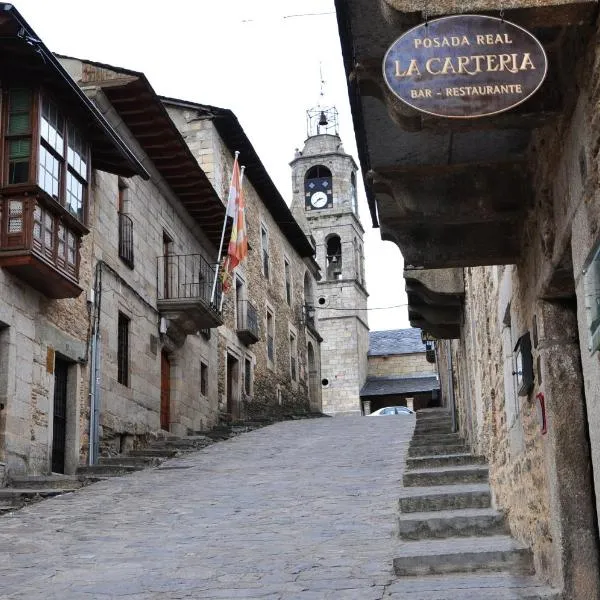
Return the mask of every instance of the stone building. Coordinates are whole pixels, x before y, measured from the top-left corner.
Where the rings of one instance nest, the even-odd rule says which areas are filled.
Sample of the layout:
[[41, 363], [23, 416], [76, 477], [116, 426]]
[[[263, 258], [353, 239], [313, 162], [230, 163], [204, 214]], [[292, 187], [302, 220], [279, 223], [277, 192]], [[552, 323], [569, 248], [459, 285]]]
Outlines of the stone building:
[[[308, 312], [318, 271], [313, 248], [285, 205], [232, 113], [216, 127], [207, 119], [206, 131], [211, 140], [210, 152], [194, 152], [143, 74], [118, 67], [51, 54], [12, 6], [5, 6], [0, 44], [9, 60], [2, 68], [3, 117], [1, 125], [5, 162], [0, 228], [0, 486], [5, 475], [74, 473], [83, 462], [95, 463], [99, 455], [119, 453], [166, 431], [181, 436], [216, 425], [224, 412], [234, 417], [320, 409], [320, 339], [314, 314]], [[215, 276], [234, 146], [239, 146], [248, 159], [246, 189], [251, 254], [221, 312], [221, 285]], [[175, 119], [181, 108], [170, 105]], [[260, 307], [260, 315], [251, 311], [251, 305]]]
[[396, 241], [405, 256], [410, 321], [436, 340], [443, 400], [453, 411], [458, 431], [490, 462], [490, 478], [496, 505], [504, 510], [512, 535], [532, 548], [537, 573], [571, 600], [600, 599], [597, 489], [600, 485], [600, 356], [598, 352], [598, 256], [600, 221], [600, 186], [598, 180], [598, 46], [597, 2], [522, 0], [502, 4], [502, 17], [535, 33], [547, 52], [549, 68], [547, 80], [533, 98], [508, 112], [470, 121], [442, 119], [422, 114], [393, 99], [382, 80], [381, 66], [386, 49], [406, 30], [428, 18], [466, 12], [493, 14], [500, 9], [498, 3], [480, 0], [458, 3], [441, 0], [428, 3], [426, 16], [420, 3], [409, 0], [384, 0], [376, 10], [367, 0], [338, 0], [336, 4], [354, 119], [373, 222], [382, 229], [382, 238]]
[[308, 138], [291, 163], [293, 191], [292, 209], [295, 216], [315, 242], [317, 262], [321, 265], [324, 277], [317, 283], [317, 297], [315, 306], [319, 322], [319, 331], [323, 337], [322, 354], [322, 376], [323, 412], [332, 415], [362, 414], [359, 393], [366, 378], [368, 342], [367, 293], [364, 269], [363, 228], [359, 219], [356, 182], [357, 167], [352, 157], [345, 152], [337, 130], [337, 111], [333, 108], [308, 111]]
[[90, 213], [90, 226], [93, 231], [89, 259], [96, 273], [88, 289], [93, 290], [92, 344], [97, 351], [90, 358], [96, 376], [90, 379], [92, 412], [92, 454], [122, 451], [134, 444], [143, 442], [149, 433], [164, 430], [182, 436], [216, 424], [218, 418], [216, 341], [209, 332], [223, 323], [216, 301], [211, 300], [224, 208], [223, 203], [168, 115], [162, 103], [143, 74], [116, 67], [61, 56], [61, 61], [70, 74], [132, 149], [150, 174], [149, 181], [120, 178], [100, 172], [96, 174], [95, 202]]
[[436, 363], [435, 351], [431, 342], [423, 343], [419, 328], [397, 330], [373, 331], [369, 333], [368, 370], [367, 379], [360, 392], [363, 414], [368, 414], [386, 406], [407, 406], [414, 410], [438, 406], [440, 401], [439, 394], [440, 387]]
[[115, 130], [76, 86], [56, 59], [12, 5], [3, 5], [0, 41], [3, 58], [1, 70], [3, 115], [1, 124], [2, 196], [0, 203], [0, 395], [0, 486], [6, 469], [10, 473], [74, 472], [79, 462], [81, 437], [85, 435], [87, 394], [89, 330], [87, 292], [93, 269], [88, 256], [93, 243], [89, 225], [97, 198], [96, 169], [101, 169], [107, 177], [148, 179], [147, 171]]
[[264, 167], [237, 119], [230, 110], [169, 98], [162, 98], [172, 119], [183, 135], [192, 152], [222, 198], [226, 198], [235, 152], [240, 151], [240, 164], [245, 166], [244, 186], [249, 253], [247, 259], [237, 268], [231, 292], [225, 296], [223, 311], [224, 325], [218, 329], [219, 399], [221, 410], [232, 418], [286, 414], [292, 412], [321, 410], [320, 366], [321, 322], [316, 319], [313, 309], [315, 290], [320, 274], [318, 265], [314, 258], [315, 248], [295, 219]]

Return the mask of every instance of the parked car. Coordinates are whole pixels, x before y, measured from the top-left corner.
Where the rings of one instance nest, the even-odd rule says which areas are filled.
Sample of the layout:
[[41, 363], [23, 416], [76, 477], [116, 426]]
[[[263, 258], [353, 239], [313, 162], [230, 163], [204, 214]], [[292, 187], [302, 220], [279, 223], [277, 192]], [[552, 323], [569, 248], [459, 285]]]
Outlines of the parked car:
[[410, 415], [414, 414], [414, 411], [404, 406], [392, 406], [390, 407], [385, 407], [377, 410], [369, 414], [368, 416], [377, 416], [400, 415]]

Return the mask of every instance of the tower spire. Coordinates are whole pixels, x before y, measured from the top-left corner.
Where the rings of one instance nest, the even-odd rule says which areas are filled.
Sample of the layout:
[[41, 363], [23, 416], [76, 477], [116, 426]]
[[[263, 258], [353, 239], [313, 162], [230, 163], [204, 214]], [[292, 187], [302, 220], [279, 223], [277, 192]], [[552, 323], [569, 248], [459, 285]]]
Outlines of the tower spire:
[[316, 107], [311, 108], [307, 112], [307, 137], [324, 134], [339, 135], [338, 111], [335, 106], [327, 103], [325, 97], [326, 81], [323, 74], [322, 61], [319, 65], [320, 86], [319, 99]]

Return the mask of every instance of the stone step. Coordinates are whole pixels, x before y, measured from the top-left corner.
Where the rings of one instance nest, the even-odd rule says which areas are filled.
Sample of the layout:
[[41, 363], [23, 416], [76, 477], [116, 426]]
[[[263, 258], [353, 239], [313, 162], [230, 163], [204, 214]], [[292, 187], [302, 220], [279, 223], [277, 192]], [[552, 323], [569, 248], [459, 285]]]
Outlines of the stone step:
[[493, 508], [483, 508], [481, 509], [464, 509], [444, 511], [400, 513], [398, 517], [398, 534], [402, 539], [413, 540], [435, 538], [486, 536], [504, 534], [508, 533], [506, 527], [503, 514]]
[[26, 488], [6, 487], [4, 488], [0, 488], [0, 502], [10, 502], [22, 499], [32, 499], [38, 497], [42, 498], [51, 497], [73, 492], [79, 488]]
[[142, 456], [120, 455], [107, 457], [99, 457], [99, 465], [122, 466], [138, 466], [142, 469], [147, 467], [159, 465], [162, 461], [162, 457], [152, 456]]
[[451, 430], [451, 423], [429, 424], [417, 423], [414, 430], [414, 435], [441, 433], [441, 434], [448, 433], [453, 433]]
[[500, 572], [501, 573], [449, 574], [442, 576], [416, 577], [404, 577], [397, 580], [386, 587], [386, 598], [393, 600], [561, 600], [560, 593], [543, 585], [533, 577]]
[[482, 465], [486, 464], [486, 459], [482, 456], [476, 456], [469, 453], [460, 453], [456, 454], [451, 454], [443, 455], [407, 458], [406, 466], [408, 470], [417, 469], [442, 467], [447, 466], [474, 465]]
[[467, 452], [468, 449], [463, 443], [458, 444], [430, 445], [418, 446], [409, 446], [408, 451], [408, 456], [412, 457], [435, 456], [439, 455], [456, 454]]
[[415, 428], [422, 428], [445, 427], [451, 427], [452, 421], [450, 417], [440, 417], [420, 418], [417, 412]]
[[393, 564], [395, 574], [399, 576], [422, 576], [447, 573], [456, 573], [508, 571], [514, 574], [529, 575], [534, 574], [532, 555], [530, 549], [507, 535], [500, 536], [455, 538], [407, 542], [397, 549]]
[[180, 453], [177, 449], [173, 448], [147, 448], [143, 449], [129, 450], [126, 455], [132, 457], [157, 458], [159, 459], [164, 458], [171, 458], [176, 456]]
[[422, 422], [445, 421], [451, 421], [451, 416], [450, 412], [446, 411], [430, 412], [426, 412], [422, 410], [416, 410], [416, 416], [417, 422]]
[[436, 434], [414, 435], [410, 442], [410, 446], [422, 446], [429, 445], [433, 446], [450, 445], [464, 443], [464, 440], [456, 433], [448, 433], [444, 434]]
[[403, 480], [404, 487], [425, 486], [434, 486], [449, 485], [461, 483], [480, 483], [488, 481], [489, 471], [488, 467], [484, 465], [468, 465], [460, 466], [450, 465], [452, 466], [435, 467], [431, 467], [423, 469], [415, 469], [404, 473]]
[[10, 477], [9, 486], [22, 489], [51, 489], [49, 488], [72, 489], [80, 487], [84, 484], [75, 476], [56, 474], [51, 475], [15, 475]]
[[488, 483], [481, 483], [477, 484], [464, 484], [433, 487], [418, 487], [404, 488], [399, 499], [399, 508], [402, 513], [424, 512], [479, 508], [489, 508], [491, 501], [491, 491]]
[[107, 477], [120, 476], [141, 470], [143, 470], [146, 466], [120, 465], [111, 465], [100, 464], [94, 465], [79, 466], [77, 473], [85, 477]]
[[172, 438], [165, 438], [153, 440], [149, 443], [149, 448], [158, 449], [166, 448], [167, 449], [199, 449], [207, 446], [215, 442], [212, 438], [206, 435], [202, 435], [198, 436], [189, 436], [171, 439]]

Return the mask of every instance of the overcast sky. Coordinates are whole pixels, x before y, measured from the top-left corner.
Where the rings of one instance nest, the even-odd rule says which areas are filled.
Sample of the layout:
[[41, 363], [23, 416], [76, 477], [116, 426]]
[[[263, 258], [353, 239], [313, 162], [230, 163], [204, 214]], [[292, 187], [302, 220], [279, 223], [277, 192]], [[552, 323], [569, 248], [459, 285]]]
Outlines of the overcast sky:
[[[288, 164], [306, 137], [306, 110], [319, 104], [320, 64], [325, 81], [326, 102], [337, 106], [340, 116], [340, 132], [346, 150], [358, 160], [343, 68], [333, 0], [151, 0], [18, 0], [15, 6], [52, 51], [144, 72], [158, 94], [232, 109], [286, 201], [291, 202], [291, 178]], [[396, 244], [381, 241], [379, 230], [371, 229], [371, 220], [363, 191], [360, 204], [360, 216], [365, 230], [367, 287], [369, 292], [369, 323], [372, 330], [409, 327], [405, 306], [389, 310], [371, 310], [405, 304], [402, 258]]]

